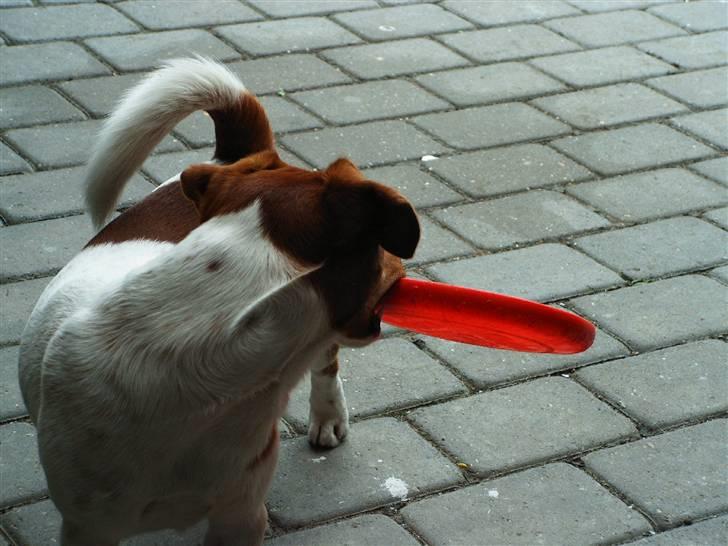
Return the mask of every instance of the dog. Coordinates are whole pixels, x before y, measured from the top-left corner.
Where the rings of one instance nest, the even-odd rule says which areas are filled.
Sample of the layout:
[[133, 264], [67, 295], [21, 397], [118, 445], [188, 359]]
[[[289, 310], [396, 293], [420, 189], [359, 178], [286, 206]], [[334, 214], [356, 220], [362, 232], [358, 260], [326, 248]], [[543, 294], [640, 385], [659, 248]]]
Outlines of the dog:
[[[385, 185], [367, 180], [349, 160], [339, 159], [320, 172], [287, 165], [278, 156], [269, 122], [261, 104], [225, 66], [200, 58], [170, 60], [129, 92], [104, 124], [88, 168], [86, 200], [97, 234], [53, 279], [40, 298], [22, 335], [19, 363], [20, 388], [38, 433], [39, 450], [51, 497], [62, 516], [62, 546], [109, 546], [136, 534], [164, 528], [183, 529], [207, 518], [206, 546], [260, 545], [268, 522], [264, 499], [276, 465], [279, 437], [276, 426], [285, 409], [290, 391], [311, 371], [310, 443], [334, 448], [347, 434], [348, 416], [337, 364], [337, 346], [362, 346], [375, 340], [380, 332], [379, 300], [404, 273], [401, 259], [413, 256], [421, 232], [414, 209], [403, 196]], [[125, 184], [159, 142], [188, 114], [205, 110], [215, 123], [216, 146], [213, 161], [191, 166], [107, 224]]]

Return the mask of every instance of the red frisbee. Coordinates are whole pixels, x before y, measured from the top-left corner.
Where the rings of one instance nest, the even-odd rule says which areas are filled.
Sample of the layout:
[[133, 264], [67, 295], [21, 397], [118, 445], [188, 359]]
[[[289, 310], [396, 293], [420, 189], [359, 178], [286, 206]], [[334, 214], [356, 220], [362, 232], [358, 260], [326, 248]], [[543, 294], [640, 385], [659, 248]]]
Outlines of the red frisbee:
[[464, 343], [514, 351], [567, 354], [582, 352], [592, 345], [595, 335], [595, 328], [590, 322], [568, 311], [516, 297], [474, 289], [415, 279], [403, 278], [390, 289], [381, 302], [382, 320], [389, 324], [427, 335]]

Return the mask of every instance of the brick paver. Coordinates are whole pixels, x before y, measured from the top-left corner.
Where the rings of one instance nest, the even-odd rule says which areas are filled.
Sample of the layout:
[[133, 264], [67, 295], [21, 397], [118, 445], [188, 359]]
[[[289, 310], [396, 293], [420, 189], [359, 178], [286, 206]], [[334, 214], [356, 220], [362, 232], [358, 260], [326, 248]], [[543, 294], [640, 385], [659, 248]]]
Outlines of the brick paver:
[[407, 498], [462, 482], [463, 478], [457, 468], [405, 423], [389, 418], [381, 418], [352, 425], [348, 440], [335, 450], [323, 452], [312, 450], [306, 438], [302, 437], [282, 442], [278, 471], [269, 495], [269, 512], [273, 520], [286, 527], [303, 525], [400, 501]]
[[[574, 233], [610, 226], [608, 221], [563, 194], [544, 190], [535, 190], [528, 193], [509, 196], [487, 202], [450, 207], [437, 212], [435, 216], [463, 237], [486, 249], [497, 249], [547, 239], [553, 239]], [[522, 220], [535, 212], [535, 216], [530, 218], [527, 223]]]
[[468, 61], [461, 56], [431, 39], [421, 38], [415, 38], [388, 42], [330, 49], [323, 52], [322, 56], [360, 78], [367, 79], [396, 76], [419, 72], [423, 72], [467, 65]]
[[672, 114], [687, 111], [686, 107], [642, 86], [634, 84], [621, 84], [613, 86], [558, 95], [534, 100], [533, 104], [580, 129], [590, 129], [666, 116]]
[[431, 544], [435, 546], [454, 544], [481, 544], [484, 538], [491, 544], [510, 544], [526, 546], [536, 544], [570, 544], [591, 545], [619, 542], [636, 537], [650, 529], [646, 520], [639, 514], [618, 501], [606, 490], [574, 467], [559, 463], [497, 479], [410, 505], [403, 510], [404, 520]]
[[725, 511], [728, 506], [724, 495], [728, 482], [723, 466], [715, 463], [728, 458], [728, 447], [725, 442], [728, 424], [724, 418], [597, 452], [584, 457], [587, 467], [648, 513], [661, 528], [673, 526], [696, 517], [703, 517]]
[[637, 349], [642, 351], [698, 338], [725, 333], [726, 329], [725, 314], [725, 303], [728, 296], [728, 287], [706, 278], [694, 274], [645, 284], [640, 284], [605, 293], [581, 297], [572, 302], [574, 307], [618, 335]]
[[683, 169], [673, 169], [656, 170], [570, 186], [566, 191], [600, 210], [625, 222], [636, 222], [662, 216], [674, 215], [718, 205], [728, 202], [728, 192], [712, 182]]
[[[636, 435], [636, 431], [631, 422], [572, 381], [560, 377], [539, 379], [523, 384], [448, 402], [412, 411], [408, 417], [429, 435], [435, 443], [469, 466], [472, 471], [485, 476], [584, 451], [597, 446]], [[531, 419], [536, 413], [540, 418]]]
[[463, 69], [424, 75], [417, 78], [419, 83], [458, 106], [465, 106], [525, 98], [566, 90], [564, 85], [523, 63], [500, 63], [487, 66]]
[[19, 388], [17, 366], [18, 348], [14, 346], [9, 347], [0, 348], [0, 420], [5, 420], [20, 417], [27, 414]]
[[[449, 145], [459, 149], [470, 150], [526, 141], [559, 135], [569, 132], [568, 126], [522, 103], [509, 103], [416, 117], [414, 121], [417, 125], [443, 140]], [[488, 131], [483, 131], [484, 126], [492, 129]]]
[[537, 144], [525, 144], [509, 147], [461, 154], [428, 163], [428, 168], [467, 194], [477, 198], [543, 187], [561, 183], [579, 181], [593, 177], [588, 170], [550, 148]]
[[[272, 526], [266, 545], [397, 544], [557, 544], [724, 545], [728, 539], [728, 486], [717, 462], [725, 459], [726, 353], [728, 282], [728, 139], [728, 8], [715, 0], [639, 0], [228, 0], [172, 1], [0, 0], [0, 466], [0, 545], [41, 546], [58, 543], [60, 516], [46, 497], [34, 436], [18, 391], [16, 360], [21, 331], [42, 289], [91, 234], [81, 191], [85, 164], [101, 122], [126, 91], [166, 58], [193, 53], [222, 60], [263, 102], [285, 162], [321, 169], [340, 156], [349, 156], [369, 178], [400, 190], [419, 210], [423, 238], [413, 259], [405, 261], [409, 276], [481, 288], [565, 306], [598, 324], [595, 344], [576, 355], [521, 353], [450, 343], [383, 324], [383, 340], [367, 348], [341, 350], [342, 375], [353, 425], [345, 442], [333, 451], [314, 451], [307, 445], [307, 384], [295, 391], [281, 428], [281, 461], [269, 499]], [[180, 122], [134, 178], [119, 206], [126, 207], [178, 172], [211, 157], [215, 142], [211, 118], [200, 111]], [[169, 530], [125, 541], [131, 546], [189, 546], [203, 543], [204, 522], [181, 535]]]
[[728, 403], [723, 388], [728, 382], [728, 343], [716, 340], [705, 340], [665, 349], [621, 360], [591, 367], [578, 371], [576, 376], [581, 382], [610, 399], [639, 421], [653, 429], [674, 425], [684, 421], [700, 418], [728, 410]]
[[712, 149], [680, 133], [660, 124], [644, 124], [637, 126], [587, 134], [557, 140], [552, 143], [558, 150], [575, 159], [580, 161], [593, 170], [608, 175], [650, 167], [665, 165], [691, 159], [697, 159], [716, 154]]
[[609, 287], [618, 286], [623, 282], [619, 275], [573, 249], [561, 244], [549, 243], [511, 251], [434, 265], [427, 268], [428, 273], [441, 281], [504, 293], [541, 301], [550, 301]]
[[728, 233], [696, 218], [686, 217], [673, 218], [648, 224], [579, 238], [573, 244], [597, 260], [631, 279], [644, 279], [701, 269], [728, 261]]
[[435, 338], [427, 338], [424, 342], [427, 349], [431, 351], [479, 388], [487, 388], [545, 374], [569, 370], [593, 363], [628, 355], [629, 351], [624, 345], [598, 329], [595, 341], [591, 348], [585, 352], [574, 355], [555, 355], [494, 350], [450, 342]]
[[[342, 380], [346, 389], [347, 405], [351, 417], [358, 418], [417, 405], [426, 401], [464, 393], [466, 389], [455, 377], [434, 359], [411, 343], [402, 339], [387, 339], [367, 348], [341, 351], [339, 359], [342, 370]], [[308, 419], [309, 384], [307, 380], [294, 392], [285, 418], [293, 424], [305, 429]]]
[[662, 75], [674, 72], [674, 68], [668, 64], [628, 46], [616, 46], [580, 52], [536, 58], [529, 62], [543, 71], [564, 81], [569, 84], [577, 87], [602, 85], [652, 76]]

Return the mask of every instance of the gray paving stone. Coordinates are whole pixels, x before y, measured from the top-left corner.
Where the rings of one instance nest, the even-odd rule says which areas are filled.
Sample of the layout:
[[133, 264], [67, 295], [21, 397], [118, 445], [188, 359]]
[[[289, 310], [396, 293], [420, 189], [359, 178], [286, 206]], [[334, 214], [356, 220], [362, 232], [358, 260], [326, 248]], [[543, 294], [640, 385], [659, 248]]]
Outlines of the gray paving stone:
[[723, 466], [715, 461], [724, 461], [728, 455], [728, 445], [725, 440], [728, 429], [726, 419], [720, 419], [645, 439], [629, 444], [596, 452], [584, 458], [587, 467], [620, 491], [649, 514], [661, 528], [667, 528], [688, 521], [726, 510], [728, 506], [725, 493], [728, 482]]
[[410, 82], [402, 80], [387, 80], [294, 93], [291, 98], [332, 124], [348, 124], [384, 118], [399, 117], [446, 109], [450, 107], [448, 103], [431, 95]]
[[341, 11], [345, 11], [368, 8], [377, 8], [379, 6], [375, 0], [347, 0], [345, 3], [340, 0], [249, 0], [249, 3], [268, 15], [275, 17], [290, 17], [308, 15], [317, 15]]
[[0, 141], [0, 175], [24, 172], [30, 171], [31, 169], [30, 165], [22, 158], [10, 148]]
[[609, 226], [608, 221], [563, 194], [541, 190], [526, 192], [489, 201], [455, 206], [433, 212], [434, 216], [464, 238], [486, 249], [497, 249], [547, 239], [552, 239], [583, 231]]
[[562, 183], [582, 180], [592, 176], [588, 170], [549, 148], [538, 144], [526, 144], [491, 150], [472, 152], [444, 158], [427, 163], [427, 167], [456, 187], [474, 197], [484, 197]]
[[471, 345], [455, 343], [436, 338], [425, 338], [426, 347], [460, 372], [478, 388], [490, 388], [498, 385], [549, 373], [568, 370], [589, 364], [628, 355], [629, 351], [626, 347], [598, 329], [595, 341], [591, 348], [582, 353], [571, 355], [561, 355], [534, 353], [526, 353], [511, 351], [488, 349]]
[[380, 41], [417, 36], [429, 35], [472, 28], [472, 24], [438, 6], [430, 4], [422, 4], [409, 6], [398, 6], [379, 9], [339, 14], [332, 16], [336, 20], [369, 40]]
[[460, 260], [428, 267], [427, 272], [437, 279], [449, 283], [498, 292], [540, 301], [552, 301], [621, 284], [622, 280], [616, 273], [600, 265], [577, 251], [560, 244], [545, 244], [537, 246], [485, 256]]
[[678, 3], [652, 7], [648, 11], [683, 27], [690, 30], [701, 32], [722, 29], [728, 27], [728, 11], [723, 3], [712, 0], [705, 0], [687, 3]]
[[85, 119], [84, 114], [51, 89], [41, 86], [25, 86], [13, 88], [0, 89], [0, 128], [5, 129], [40, 124], [65, 121], [75, 121]]
[[[85, 209], [83, 184], [86, 172], [84, 167], [73, 168], [5, 177], [0, 184], [0, 214], [12, 224], [34, 221], [56, 217], [82, 213]], [[125, 207], [137, 201], [153, 190], [154, 187], [138, 175], [133, 177], [119, 202], [119, 207]]]
[[[82, 213], [85, 207], [83, 200], [83, 182], [85, 173], [84, 168], [73, 168], [5, 177], [0, 184], [0, 214], [11, 224], [28, 222]], [[154, 188], [141, 177], [134, 177], [119, 206], [129, 206]]]
[[[341, 350], [340, 354], [341, 376], [344, 386], [350, 417], [357, 419], [388, 411], [410, 407], [434, 400], [465, 392], [464, 386], [443, 366], [405, 339], [393, 338], [381, 340], [366, 348]], [[310, 384], [307, 379], [292, 393], [285, 419], [304, 430], [308, 424]]]
[[309, 114], [293, 103], [280, 97], [271, 96], [269, 97], [261, 97], [260, 101], [265, 109], [272, 127], [276, 133], [284, 133], [322, 127], [324, 125], [320, 120]]
[[414, 165], [397, 165], [397, 166], [368, 169], [362, 172], [367, 178], [393, 187], [399, 191], [416, 207], [427, 207], [455, 202], [463, 199], [460, 195]]
[[416, 124], [443, 140], [449, 145], [461, 149], [472, 149], [495, 146], [560, 135], [570, 131], [569, 127], [525, 104], [519, 103], [508, 103], [422, 116], [413, 119]]
[[569, 186], [566, 191], [598, 209], [626, 222], [636, 222], [662, 216], [674, 215], [715, 206], [728, 202], [728, 191], [713, 183], [684, 169], [668, 168]]
[[599, 132], [586, 133], [578, 136], [568, 137], [551, 142], [558, 150], [579, 161], [591, 169], [602, 174], [611, 175], [644, 168], [660, 166], [691, 159], [696, 159], [716, 154], [710, 148], [664, 125], [652, 123]]
[[441, 5], [447, 9], [481, 26], [489, 26], [529, 22], [534, 22], [561, 16], [579, 14], [579, 11], [566, 3], [558, 0], [548, 2], [528, 0], [516, 3], [506, 0], [491, 0], [487, 2], [464, 2], [456, 0], [448, 0]]
[[325, 17], [301, 17], [301, 18], [222, 26], [215, 29], [217, 33], [232, 43], [239, 49], [251, 55], [266, 55], [296, 51], [306, 51], [316, 49], [353, 44], [361, 42], [360, 38]]
[[198, 150], [167, 153], [150, 157], [144, 164], [142, 168], [143, 172], [159, 184], [178, 174], [191, 165], [208, 161], [213, 157], [214, 149], [207, 148]]
[[206, 26], [218, 24], [225, 24], [258, 20], [262, 18], [257, 12], [249, 7], [237, 2], [213, 0], [198, 0], [194, 2], [178, 2], [178, 6], [170, 6], [168, 2], [162, 3], [153, 0], [133, 0], [114, 3], [116, 7], [149, 29], [161, 30], [195, 26]]
[[[40, 502], [15, 509], [0, 515], [0, 522], [5, 528], [13, 539], [24, 546], [46, 546], [60, 543], [61, 515], [49, 499]], [[182, 546], [201, 545], [203, 540], [206, 524], [199, 524], [183, 532], [165, 531], [147, 534], [123, 541], [124, 546]]]
[[327, 50], [321, 53], [324, 58], [340, 66], [360, 78], [365, 79], [399, 76], [412, 73], [423, 72], [445, 69], [469, 64], [467, 60], [438, 43], [430, 39], [424, 38], [414, 38], [390, 42], [344, 47]]
[[635, 511], [625, 505], [581, 471], [569, 465], [558, 463], [500, 478], [411, 504], [402, 510], [402, 515], [408, 524], [432, 546], [485, 544], [484, 537], [488, 544], [515, 545], [591, 545], [621, 542], [639, 536], [651, 529], [647, 521]]
[[390, 418], [380, 418], [359, 423], [352, 426], [345, 442], [333, 451], [313, 451], [304, 437], [282, 442], [277, 471], [268, 497], [270, 518], [285, 527], [307, 525], [342, 515], [366, 510], [395, 502], [462, 482], [463, 478], [455, 466], [448, 461], [406, 424]]
[[418, 158], [430, 154], [438, 154], [446, 150], [443, 146], [439, 144], [407, 123], [400, 121], [380, 121], [357, 126], [338, 128], [329, 128], [318, 131], [289, 135], [282, 138], [284, 145], [316, 167], [323, 168], [339, 157], [348, 156], [358, 165], [362, 167], [373, 166], [391, 162]]
[[206, 112], [200, 111], [196, 111], [175, 126], [173, 134], [178, 137], [181, 137], [187, 143], [193, 147], [213, 146], [215, 143], [214, 125], [212, 120]]
[[579, 87], [586, 86], [604, 85], [617, 82], [667, 74], [676, 70], [670, 65], [627, 46], [619, 46], [546, 57], [541, 57], [528, 61], [533, 65], [571, 85]]
[[566, 90], [564, 85], [523, 63], [502, 63], [498, 64], [461, 69], [420, 76], [416, 79], [420, 84], [459, 106], [466, 106], [506, 100], [526, 98]]
[[408, 416], [432, 438], [435, 443], [454, 455], [458, 460], [467, 463], [471, 470], [481, 476], [485, 476], [582, 452], [600, 445], [635, 436], [637, 431], [630, 421], [616, 412], [573, 381], [559, 377], [549, 377], [412, 411]]
[[48, 220], [6, 227], [0, 231], [0, 243], [4, 250], [0, 259], [0, 281], [16, 280], [26, 277], [40, 277], [54, 274], [83, 247], [93, 234], [89, 219], [84, 216], [73, 216], [67, 218]]
[[725, 64], [728, 53], [728, 34], [724, 30], [696, 35], [664, 39], [652, 42], [641, 43], [638, 47], [679, 67], [691, 69], [708, 67]]
[[650, 40], [686, 34], [684, 30], [668, 23], [646, 12], [633, 10], [625, 10], [551, 20], [544, 23], [546, 27], [556, 31], [570, 39], [589, 47], [599, 47]]
[[689, 168], [705, 176], [723, 184], [728, 186], [728, 157], [723, 157], [691, 164]]
[[672, 119], [672, 123], [678, 127], [685, 130], [694, 135], [699, 137], [724, 150], [728, 150], [728, 121], [728, 108], [708, 111], [677, 117]]
[[728, 410], [728, 400], [723, 389], [728, 382], [728, 344], [717, 340], [705, 340], [636, 356], [587, 368], [577, 372], [576, 377], [591, 389], [600, 393], [623, 408], [627, 413], [652, 429], [667, 427], [689, 420], [696, 419]]
[[680, 277], [640, 284], [605, 293], [590, 295], [572, 300], [571, 304], [576, 311], [594, 320], [601, 326], [616, 334], [633, 348], [642, 351], [666, 346], [726, 332], [725, 313], [725, 303], [728, 296], [728, 288], [713, 280], [698, 275], [688, 275]]
[[109, 69], [95, 59], [78, 45], [68, 42], [55, 42], [51, 43], [11, 46], [3, 48], [3, 68], [0, 72], [0, 85], [14, 85], [43, 80], [67, 79], [83, 76], [95, 76], [110, 73]]
[[122, 71], [150, 69], [155, 68], [163, 61], [172, 58], [196, 54], [222, 61], [236, 59], [240, 57], [238, 53], [206, 31], [199, 29], [187, 29], [181, 30], [157, 32], [126, 36], [117, 36], [86, 39], [85, 43], [93, 50], [115, 68]]
[[713, 269], [710, 273], [711, 276], [721, 281], [726, 284], [728, 284], [728, 266], [724, 266], [719, 268]]
[[[6, 133], [6, 138], [20, 149], [37, 164], [42, 167], [64, 167], [82, 164], [87, 161], [101, 127], [101, 120], [90, 120], [81, 122], [65, 123], [11, 130]], [[168, 136], [160, 144], [155, 150], [159, 152], [185, 149], [180, 142]]]
[[606, 87], [581, 91], [536, 99], [532, 103], [562, 120], [580, 129], [593, 129], [613, 125], [656, 118], [686, 111], [686, 107], [666, 97], [640, 85], [627, 83]]
[[2, 446], [2, 458], [0, 458], [0, 473], [3, 477], [3, 487], [0, 491], [0, 507], [8, 506], [22, 502], [46, 493], [46, 482], [40, 463], [38, 454], [35, 428], [30, 424], [22, 422], [15, 422], [0, 426], [0, 446]]
[[517, 25], [507, 27], [459, 33], [438, 37], [446, 44], [478, 62], [490, 62], [520, 59], [540, 55], [546, 55], [565, 52], [580, 49], [578, 45], [538, 25]]
[[84, 4], [72, 6], [56, 6], [37, 8], [4, 10], [0, 22], [0, 31], [16, 42], [26, 42], [80, 38], [93, 36], [132, 33], [138, 32], [139, 27], [111, 7], [100, 4]]
[[719, 225], [728, 231], [728, 207], [724, 207], [724, 208], [713, 210], [704, 214], [703, 216], [711, 220]]
[[32, 6], [32, 0], [0, 0], [0, 7], [4, 8], [8, 7], [25, 6]]
[[0, 323], [0, 344], [19, 344], [21, 333], [39, 296], [51, 279], [48, 278], [0, 285], [0, 307], [3, 311]]
[[717, 68], [701, 71], [695, 71], [647, 80], [645, 83], [685, 103], [695, 107], [706, 108], [728, 104], [728, 89], [726, 85], [728, 78], [728, 68], [724, 67]]
[[350, 546], [364, 546], [372, 544], [385, 544], [389, 546], [418, 546], [419, 542], [402, 528], [390, 519], [384, 516], [376, 514], [374, 515], [365, 515], [312, 529], [292, 533], [266, 541], [265, 546], [320, 546], [324, 544], [338, 544]]
[[256, 94], [263, 94], [284, 91], [290, 91], [334, 84], [351, 82], [351, 79], [339, 70], [310, 54], [295, 54], [283, 56], [250, 60], [230, 64], [229, 68], [235, 73], [239, 75], [246, 87]]
[[647, 7], [671, 0], [582, 0], [568, 0], [569, 3], [585, 11], [595, 13], [607, 11], [627, 9], [638, 9]]
[[723, 546], [728, 540], [728, 517], [724, 516], [706, 520], [676, 529], [658, 534], [635, 542], [633, 546]]
[[474, 248], [425, 216], [420, 215], [421, 238], [415, 254], [413, 258], [407, 262], [410, 265], [436, 261], [463, 255], [468, 254], [472, 254], [475, 250]]
[[595, 259], [631, 279], [640, 280], [706, 268], [728, 260], [728, 233], [708, 223], [692, 217], [678, 217], [637, 226], [579, 238], [573, 244]]
[[144, 74], [127, 74], [77, 80], [72, 80], [58, 84], [59, 88], [67, 94], [95, 117], [103, 117], [110, 113], [121, 98], [123, 93], [138, 83], [142, 78]]
[[18, 383], [18, 347], [7, 347], [5, 348], [0, 348], [0, 420], [4, 420], [23, 416], [28, 413], [23, 402]]

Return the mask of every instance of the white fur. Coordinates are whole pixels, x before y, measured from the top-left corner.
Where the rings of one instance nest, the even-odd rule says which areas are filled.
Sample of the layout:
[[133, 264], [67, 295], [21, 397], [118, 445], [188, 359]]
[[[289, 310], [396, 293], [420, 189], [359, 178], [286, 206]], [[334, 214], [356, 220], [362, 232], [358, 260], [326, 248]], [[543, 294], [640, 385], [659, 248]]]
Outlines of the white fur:
[[178, 123], [190, 114], [198, 110], [226, 109], [238, 103], [241, 94], [246, 92], [245, 87], [235, 75], [222, 65], [202, 58], [192, 59], [178, 59], [167, 62], [162, 69], [151, 73], [143, 82], [128, 93], [110, 117], [106, 120], [90, 160], [86, 181], [87, 186], [86, 201], [94, 226], [98, 230], [104, 225], [118, 200], [125, 184], [138, 169], [153, 149]]
[[[39, 447], [52, 497], [67, 521], [83, 521], [86, 541], [112, 544], [134, 533], [159, 527], [186, 527], [208, 513], [221, 495], [231, 495], [236, 525], [211, 526], [211, 533], [233, 531], [241, 536], [259, 508], [273, 467], [264, 464], [265, 472], [245, 471], [269, 439], [271, 428], [284, 411], [288, 393], [313, 363], [319, 361], [334, 341], [325, 306], [304, 275], [262, 234], [258, 204], [240, 212], [209, 220], [180, 243], [131, 242], [90, 248], [77, 255], [49, 286], [34, 311], [23, 335], [20, 362], [21, 388], [39, 432]], [[229, 523], [228, 513], [219, 519]]]

